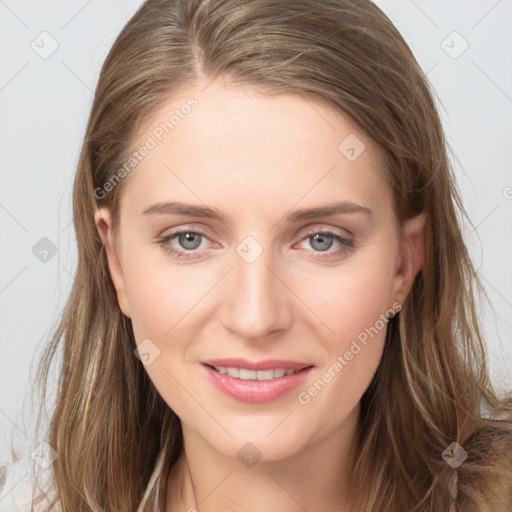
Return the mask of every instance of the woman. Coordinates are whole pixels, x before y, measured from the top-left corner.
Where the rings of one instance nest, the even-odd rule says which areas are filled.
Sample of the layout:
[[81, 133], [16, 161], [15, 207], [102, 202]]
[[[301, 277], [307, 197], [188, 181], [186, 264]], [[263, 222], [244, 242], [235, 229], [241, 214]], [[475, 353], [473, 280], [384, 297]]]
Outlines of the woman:
[[354, 511], [508, 511], [512, 505], [512, 397], [498, 397], [489, 381], [475, 295], [482, 290], [461, 234], [458, 211], [465, 215], [446, 152], [444, 135], [428, 83], [406, 43], [386, 16], [370, 1], [147, 0], [122, 30], [103, 65], [75, 178], [73, 202], [79, 259], [75, 282], [59, 326], [41, 362], [40, 379], [44, 390], [50, 364], [59, 347], [63, 350], [57, 398], [48, 431], [48, 442], [56, 454], [41, 500], [42, 510], [138, 511], [325, 510]]

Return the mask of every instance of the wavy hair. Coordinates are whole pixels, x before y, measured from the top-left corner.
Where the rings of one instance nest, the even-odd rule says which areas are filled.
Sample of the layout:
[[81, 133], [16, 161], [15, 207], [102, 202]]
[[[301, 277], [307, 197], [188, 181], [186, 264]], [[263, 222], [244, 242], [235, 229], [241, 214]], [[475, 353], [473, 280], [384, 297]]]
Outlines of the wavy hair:
[[[136, 346], [130, 320], [122, 314], [108, 270], [105, 252], [93, 219], [98, 206], [109, 206], [117, 219], [117, 200], [127, 179], [121, 180], [112, 192], [99, 196], [97, 190], [113, 179], [129, 155], [138, 131], [178, 89], [203, 78], [225, 77], [232, 84], [254, 86], [273, 94], [290, 93], [312, 98], [336, 108], [382, 147], [398, 223], [424, 211], [427, 217], [424, 263], [400, 312], [389, 323], [382, 360], [361, 401], [360, 451], [350, 478], [350, 509], [374, 512], [478, 511], [483, 512], [510, 512], [512, 505], [512, 396], [500, 396], [490, 383], [484, 337], [478, 319], [478, 299], [486, 296], [463, 239], [463, 222], [470, 222], [458, 191], [432, 87], [402, 36], [386, 15], [369, 0], [146, 0], [122, 29], [102, 66], [74, 180], [73, 210], [78, 256], [76, 275], [67, 303], [39, 362], [37, 380], [44, 410], [52, 362], [60, 354], [56, 396], [45, 435], [57, 455], [46, 483], [34, 497], [34, 505], [47, 502], [42, 510], [68, 512], [154, 512], [163, 509], [166, 478], [182, 447], [181, 421], [160, 396], [134, 352]], [[443, 459], [442, 452], [455, 441], [467, 452], [467, 458], [456, 470]]]

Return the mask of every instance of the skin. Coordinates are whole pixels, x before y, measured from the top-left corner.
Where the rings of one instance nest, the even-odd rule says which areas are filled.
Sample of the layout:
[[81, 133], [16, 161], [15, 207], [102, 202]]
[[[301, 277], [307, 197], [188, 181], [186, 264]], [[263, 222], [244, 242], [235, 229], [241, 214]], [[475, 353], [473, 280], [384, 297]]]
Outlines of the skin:
[[[146, 369], [162, 397], [181, 419], [185, 446], [168, 479], [166, 512], [197, 510], [203, 512], [280, 510], [286, 512], [344, 510], [346, 482], [358, 450], [357, 437], [360, 399], [370, 383], [380, 361], [385, 339], [384, 327], [307, 404], [299, 403], [298, 393], [311, 387], [350, 347], [353, 340], [395, 305], [403, 303], [423, 260], [425, 219], [422, 215], [408, 220], [401, 242], [396, 229], [391, 190], [385, 181], [381, 149], [342, 114], [321, 102], [296, 95], [263, 95], [248, 87], [233, 87], [220, 78], [207, 86], [207, 81], [179, 90], [138, 133], [135, 150], [154, 128], [192, 95], [199, 103], [131, 172], [120, 196], [120, 231], [112, 232], [110, 210], [98, 208], [94, 220], [106, 249], [110, 273], [122, 312], [131, 318], [137, 345], [148, 337], [161, 353]], [[276, 358], [307, 362], [316, 367], [305, 384], [276, 400], [261, 404], [242, 403], [222, 393], [207, 380], [201, 360], [237, 356], [253, 360]], [[148, 205], [165, 201], [178, 201], [220, 209], [227, 218], [225, 223], [210, 218], [141, 214]], [[284, 218], [290, 211], [345, 200], [369, 207], [374, 214], [347, 213], [289, 223]], [[192, 239], [198, 258], [177, 257], [156, 242], [158, 236], [169, 234], [174, 227], [206, 234]], [[352, 162], [338, 150], [339, 144], [351, 133], [365, 143], [365, 150]], [[250, 264], [235, 249], [250, 234], [264, 251]], [[343, 245], [334, 238], [315, 243], [312, 236], [325, 230], [353, 239], [355, 246], [334, 254]], [[236, 455], [248, 441], [258, 448], [262, 458], [249, 468]], [[176, 237], [166, 245], [186, 253], [188, 246]], [[329, 253], [325, 260], [314, 258]]]

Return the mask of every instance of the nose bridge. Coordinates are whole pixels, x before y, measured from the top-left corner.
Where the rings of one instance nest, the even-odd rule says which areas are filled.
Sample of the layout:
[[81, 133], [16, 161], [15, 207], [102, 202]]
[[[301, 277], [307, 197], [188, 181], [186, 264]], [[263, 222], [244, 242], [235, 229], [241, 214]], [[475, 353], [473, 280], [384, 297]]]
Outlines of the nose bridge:
[[231, 277], [225, 300], [225, 307], [223, 320], [225, 326], [248, 339], [262, 338], [272, 331], [283, 328], [290, 312], [286, 312], [287, 299], [283, 294], [283, 285], [274, 274], [273, 255], [270, 247], [265, 247], [253, 236], [247, 236], [236, 246], [232, 262], [234, 269], [230, 273]]

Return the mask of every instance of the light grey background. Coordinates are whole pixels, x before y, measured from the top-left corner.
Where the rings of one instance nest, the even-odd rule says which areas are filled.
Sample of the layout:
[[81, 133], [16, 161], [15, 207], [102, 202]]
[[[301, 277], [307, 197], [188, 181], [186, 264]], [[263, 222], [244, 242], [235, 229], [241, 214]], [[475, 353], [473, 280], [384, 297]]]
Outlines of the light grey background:
[[[43, 439], [30, 439], [31, 412], [22, 413], [23, 400], [28, 394], [29, 370], [35, 371], [35, 353], [39, 355], [49, 327], [56, 321], [69, 291], [76, 263], [73, 227], [71, 223], [71, 187], [85, 126], [101, 64], [119, 31], [140, 4], [141, 0], [68, 0], [65, 4], [56, 1], [0, 0], [0, 162], [1, 181], [0, 196], [0, 323], [0, 465], [8, 459], [8, 447], [12, 432], [27, 446], [36, 447]], [[476, 231], [466, 230], [467, 241], [496, 313], [483, 308], [481, 313], [488, 342], [493, 383], [499, 388], [512, 386], [512, 34], [512, 0], [447, 1], [377, 0], [378, 4], [401, 31], [437, 91], [440, 111], [450, 145], [459, 161], [454, 163], [463, 197]], [[48, 253], [44, 263], [34, 253], [40, 252], [44, 236], [55, 246], [56, 254]]]

